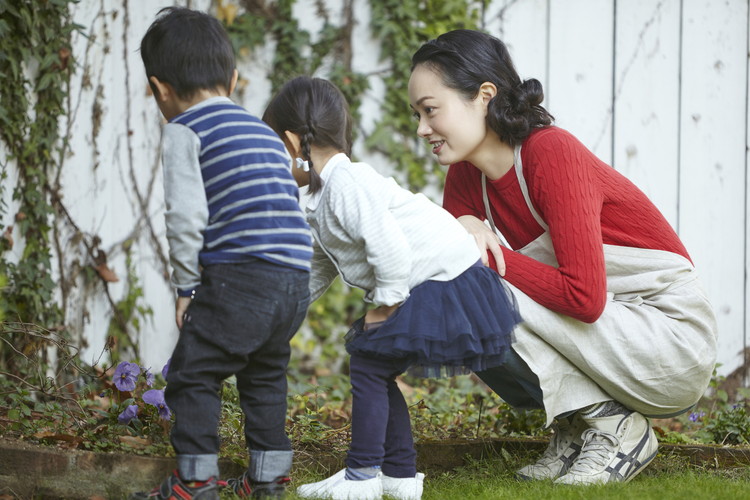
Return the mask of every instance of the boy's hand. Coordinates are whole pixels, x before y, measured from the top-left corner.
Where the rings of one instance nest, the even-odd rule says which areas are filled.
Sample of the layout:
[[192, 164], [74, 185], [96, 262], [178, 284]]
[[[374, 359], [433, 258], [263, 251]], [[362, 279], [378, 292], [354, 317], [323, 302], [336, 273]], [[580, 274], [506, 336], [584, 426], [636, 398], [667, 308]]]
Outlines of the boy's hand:
[[178, 297], [176, 301], [176, 323], [179, 329], [182, 329], [184, 316], [191, 301], [191, 297]]

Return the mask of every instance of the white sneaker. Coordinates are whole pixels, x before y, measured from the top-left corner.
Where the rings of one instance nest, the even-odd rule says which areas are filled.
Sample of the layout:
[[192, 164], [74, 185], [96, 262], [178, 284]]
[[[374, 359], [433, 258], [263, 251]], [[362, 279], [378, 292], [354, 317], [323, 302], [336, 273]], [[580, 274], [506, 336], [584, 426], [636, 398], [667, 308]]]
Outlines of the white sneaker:
[[518, 470], [516, 474], [522, 480], [553, 480], [567, 473], [572, 464], [579, 455], [583, 442], [582, 435], [588, 426], [576, 412], [572, 417], [556, 420], [551, 426], [554, 432], [547, 448], [540, 459], [535, 463], [526, 466]]
[[381, 480], [382, 473], [380, 471], [373, 479], [361, 480], [349, 480], [345, 479], [346, 467], [332, 476], [319, 482], [302, 485], [297, 488], [296, 493], [303, 498], [315, 498], [337, 500], [382, 500], [383, 488]]
[[418, 473], [412, 478], [395, 478], [385, 475], [382, 476], [382, 480], [383, 494], [391, 497], [397, 500], [420, 500], [423, 492], [423, 482], [425, 475], [422, 473]]
[[613, 482], [628, 482], [645, 468], [655, 457], [658, 447], [657, 439], [647, 419], [639, 413], [633, 412], [626, 415], [620, 414], [596, 418], [582, 418], [591, 427], [583, 433], [584, 442], [580, 454], [568, 472], [554, 482], [561, 484], [593, 484]]

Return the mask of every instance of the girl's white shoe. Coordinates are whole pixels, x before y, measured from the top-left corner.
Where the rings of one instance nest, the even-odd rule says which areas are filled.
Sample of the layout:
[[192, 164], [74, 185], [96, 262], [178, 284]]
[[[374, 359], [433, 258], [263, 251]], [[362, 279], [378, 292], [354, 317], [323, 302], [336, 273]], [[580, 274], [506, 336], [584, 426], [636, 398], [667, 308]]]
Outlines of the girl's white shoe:
[[397, 500], [420, 500], [423, 492], [423, 481], [425, 477], [423, 473], [418, 473], [412, 478], [393, 478], [383, 474], [382, 481], [383, 493]]
[[303, 498], [313, 498], [337, 500], [381, 500], [383, 493], [383, 487], [381, 479], [383, 473], [379, 472], [373, 479], [361, 480], [348, 480], [345, 478], [346, 468], [328, 478], [319, 482], [302, 485], [298, 487], [296, 491], [299, 496]]

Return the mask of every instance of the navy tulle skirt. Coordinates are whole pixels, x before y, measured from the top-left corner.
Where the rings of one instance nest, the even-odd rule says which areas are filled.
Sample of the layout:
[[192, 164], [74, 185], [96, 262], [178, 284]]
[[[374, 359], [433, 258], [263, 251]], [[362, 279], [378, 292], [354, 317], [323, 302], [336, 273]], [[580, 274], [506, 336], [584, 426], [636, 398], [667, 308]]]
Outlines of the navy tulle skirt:
[[408, 358], [412, 363], [409, 374], [428, 377], [448, 376], [482, 370], [503, 364], [514, 338], [513, 329], [521, 320], [515, 298], [497, 273], [479, 262], [451, 281], [427, 281], [411, 290], [409, 298], [382, 324], [365, 326], [364, 318], [357, 319], [346, 336], [346, 348], [349, 353], [380, 358]]

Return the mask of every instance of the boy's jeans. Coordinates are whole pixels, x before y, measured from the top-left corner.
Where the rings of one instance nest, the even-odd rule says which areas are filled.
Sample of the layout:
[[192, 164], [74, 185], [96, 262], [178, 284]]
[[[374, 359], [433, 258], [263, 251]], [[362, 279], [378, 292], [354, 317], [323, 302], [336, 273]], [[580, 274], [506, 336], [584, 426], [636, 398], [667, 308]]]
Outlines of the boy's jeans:
[[241, 407], [245, 415], [245, 432], [247, 445], [258, 464], [250, 464], [251, 478], [255, 482], [272, 475], [267, 481], [288, 474], [292, 455], [290, 442], [285, 431], [287, 407], [287, 386], [286, 371], [290, 354], [289, 342], [304, 319], [309, 302], [309, 273], [257, 259], [248, 263], [210, 265], [203, 270], [202, 283], [186, 313], [181, 332], [170, 363], [165, 398], [176, 418], [170, 438], [177, 455], [180, 474], [184, 480], [205, 480], [218, 474], [219, 439], [217, 430], [221, 409], [220, 389], [222, 381], [232, 375], [236, 375]]

